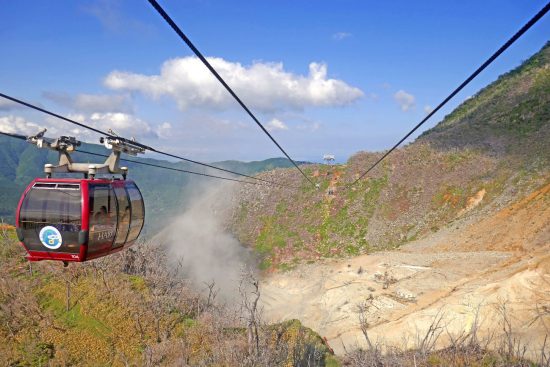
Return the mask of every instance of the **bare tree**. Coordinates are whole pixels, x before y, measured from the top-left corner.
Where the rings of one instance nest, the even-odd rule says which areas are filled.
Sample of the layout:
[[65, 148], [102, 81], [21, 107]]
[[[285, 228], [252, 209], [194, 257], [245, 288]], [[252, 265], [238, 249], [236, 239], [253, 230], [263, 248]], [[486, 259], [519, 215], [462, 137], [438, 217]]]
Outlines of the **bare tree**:
[[358, 310], [360, 327], [369, 348], [372, 351], [374, 347], [370, 339], [368, 334], [368, 330], [371, 326], [369, 322], [369, 312], [372, 306], [372, 298], [367, 300], [366, 300], [358, 305]]
[[249, 355], [254, 354], [259, 355], [259, 333], [258, 333], [260, 318], [258, 307], [258, 303], [260, 298], [259, 281], [250, 269], [242, 269], [239, 285], [239, 293], [241, 297], [241, 307], [245, 314], [244, 317], [246, 321], [247, 329], [247, 338]]
[[207, 288], [208, 292], [207, 299], [205, 307], [208, 310], [214, 303], [217, 296], [219, 292], [219, 288], [216, 288], [216, 285], [214, 280], [210, 281], [212, 282], [204, 282]]
[[66, 286], [66, 290], [65, 311], [69, 312], [71, 308], [71, 285], [73, 285], [78, 276], [77, 270], [75, 268], [63, 267], [62, 271], [59, 273], [60, 277], [64, 280]]
[[418, 346], [419, 351], [424, 355], [426, 355], [433, 351], [440, 336], [447, 326], [442, 324], [444, 316], [444, 312], [440, 309], [439, 309], [427, 330], [423, 338], [419, 341]]

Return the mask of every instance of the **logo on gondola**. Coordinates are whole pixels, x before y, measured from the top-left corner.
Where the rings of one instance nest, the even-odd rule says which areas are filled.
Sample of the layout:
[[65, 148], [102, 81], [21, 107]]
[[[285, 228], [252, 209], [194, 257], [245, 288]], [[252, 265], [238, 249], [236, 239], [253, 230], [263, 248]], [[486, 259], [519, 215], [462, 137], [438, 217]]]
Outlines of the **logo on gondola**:
[[58, 229], [52, 226], [47, 226], [42, 228], [39, 234], [40, 242], [46, 247], [52, 250], [58, 249], [62, 244], [62, 238], [61, 234]]

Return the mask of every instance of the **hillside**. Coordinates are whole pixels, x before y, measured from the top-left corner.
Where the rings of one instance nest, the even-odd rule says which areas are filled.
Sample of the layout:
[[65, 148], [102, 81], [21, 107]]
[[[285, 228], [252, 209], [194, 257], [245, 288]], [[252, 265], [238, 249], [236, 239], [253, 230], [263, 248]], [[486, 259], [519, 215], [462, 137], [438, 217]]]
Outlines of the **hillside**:
[[[309, 186], [292, 170], [281, 169], [263, 173], [263, 177], [300, 186], [300, 190], [245, 187], [239, 189], [229, 223], [237, 237], [260, 254], [265, 277], [262, 303], [267, 318], [271, 323], [295, 317], [325, 337], [338, 355], [349, 355], [349, 350], [362, 350], [352, 365], [400, 365], [395, 351], [416, 349], [420, 344], [445, 353], [460, 350], [471, 356], [486, 348], [508, 356], [515, 350], [523, 357], [547, 365], [550, 312], [549, 304], [550, 191], [550, 42], [538, 53], [464, 102], [437, 125], [391, 155], [364, 180], [351, 187], [347, 186], [383, 153], [358, 152], [344, 165], [312, 165], [303, 168], [321, 187], [319, 191]], [[522, 365], [520, 361], [504, 361], [483, 353], [482, 360], [470, 361], [463, 355], [446, 361], [445, 356], [432, 356], [417, 365]], [[418, 360], [407, 359], [406, 365], [416, 365]], [[382, 359], [376, 355], [382, 350], [388, 354]]]
[[[171, 257], [161, 248], [152, 243], [146, 246], [139, 246], [102, 260], [62, 268], [59, 263], [47, 262], [29, 264], [24, 258], [25, 252], [17, 242], [14, 229], [1, 226], [0, 232], [0, 366], [152, 366], [165, 365], [222, 366], [293, 365], [338, 366], [332, 352], [318, 335], [295, 320], [269, 325], [257, 322], [258, 345], [250, 351], [247, 340], [246, 311], [230, 308], [216, 299], [217, 288], [191, 288], [182, 274], [182, 269], [172, 266]], [[248, 305], [245, 297], [250, 297], [248, 278], [243, 276], [241, 298], [242, 306]]]
[[[364, 311], [362, 318], [368, 321], [368, 334], [372, 340], [399, 348], [413, 349], [428, 332], [438, 318], [446, 331], [432, 335], [434, 348], [441, 350], [455, 343], [466, 343], [472, 336], [481, 344], [506, 355], [513, 344], [513, 350], [523, 350], [524, 356], [545, 366], [543, 354], [550, 350], [544, 341], [549, 335], [550, 316], [548, 275], [550, 268], [550, 184], [546, 184], [522, 199], [494, 213], [458, 221], [437, 232], [402, 246], [398, 250], [386, 251], [344, 259], [331, 259], [309, 264], [299, 265], [289, 271], [272, 274], [264, 280], [264, 297], [262, 301], [267, 319], [273, 322], [291, 318], [296, 318], [323, 335], [338, 355], [357, 346], [367, 348], [360, 320], [360, 306]], [[483, 365], [510, 365], [494, 361]]]
[[299, 191], [245, 187], [241, 188], [231, 222], [235, 233], [242, 242], [256, 249], [263, 257], [262, 268], [267, 269], [289, 269], [299, 263], [316, 261], [323, 258], [354, 256], [384, 249], [394, 249], [408, 242], [425, 237], [458, 220], [493, 212], [549, 181], [550, 169], [550, 44], [546, 44], [538, 53], [467, 100], [432, 129], [427, 131], [414, 142], [396, 151], [365, 179], [352, 187], [347, 186], [382, 153], [361, 152], [355, 155], [343, 166], [311, 165], [303, 169], [321, 185], [320, 190], [307, 186], [293, 170], [277, 170], [265, 173], [263, 177], [302, 186]]
[[[159, 234], [150, 221], [151, 242], [103, 259], [62, 269], [59, 263], [27, 264], [10, 228], [0, 227], [0, 337], [8, 342], [0, 345], [0, 363], [11, 365], [77, 365], [89, 362], [98, 365], [313, 365], [317, 366], [412, 365], [530, 365], [526, 358], [547, 366], [550, 305], [548, 281], [550, 234], [550, 43], [541, 51], [470, 98], [433, 128], [387, 158], [368, 178], [348, 187], [382, 152], [359, 152], [343, 165], [303, 165], [304, 172], [321, 185], [319, 190], [307, 184], [285, 159], [245, 163], [232, 161], [220, 162], [224, 167], [250, 174], [265, 170], [260, 177], [294, 185], [300, 189], [236, 184], [233, 197], [228, 185], [221, 190], [192, 190], [200, 181], [166, 171], [163, 181], [145, 169], [130, 166], [130, 176], [138, 181], [146, 199], [149, 220], [164, 221], [172, 213], [181, 214], [164, 224]], [[27, 181], [42, 174], [42, 164], [55, 161], [55, 155], [18, 141], [4, 140], [0, 148], [0, 191], [7, 216]], [[262, 274], [259, 284], [252, 275], [244, 275], [248, 288], [219, 290], [226, 285], [221, 280], [238, 282], [237, 264], [245, 264], [250, 252], [259, 257]], [[248, 314], [256, 290], [261, 313]], [[183, 163], [159, 162], [172, 167], [191, 168]], [[228, 227], [234, 236], [251, 250], [247, 252], [227, 231]], [[252, 326], [258, 325], [255, 347]], [[234, 293], [227, 303], [223, 292]], [[221, 279], [210, 284], [203, 279]], [[84, 147], [97, 152], [98, 146]], [[182, 216], [181, 205], [188, 209]]]
[[[550, 1], [396, 2], [379, 1], [263, 2], [150, 0], [146, 2], [88, 0], [80, 1], [6, 1], [2, 3], [0, 85], [0, 367], [550, 367]], [[126, 137], [152, 147], [133, 157], [116, 151], [116, 164], [123, 174], [44, 173], [60, 163], [60, 153], [31, 143], [41, 124], [47, 127], [46, 140], [81, 139], [69, 155], [87, 173], [115, 157], [103, 135]], [[434, 108], [454, 84], [463, 83]]]
[[[43, 167], [45, 163], [57, 163], [57, 152], [40, 149], [33, 145], [4, 136], [0, 136], [0, 216], [6, 223], [13, 223], [15, 210], [21, 193], [31, 180], [37, 177], [43, 177]], [[122, 164], [129, 166], [129, 177], [137, 182], [144, 196], [148, 218], [147, 229], [153, 231], [161, 226], [162, 222], [187, 203], [185, 192], [195, 185], [203, 185], [212, 181], [206, 178], [197, 178], [193, 176], [172, 171], [153, 168], [126, 162]], [[293, 165], [285, 158], [274, 158], [261, 161], [245, 162], [233, 161], [215, 162], [213, 165], [251, 175], [278, 167], [289, 167]], [[180, 169], [185, 169], [200, 172], [204, 172], [202, 167], [183, 162], [170, 162], [156, 159], [137, 157], [130, 157], [134, 160]], [[101, 145], [83, 144], [82, 149], [93, 153], [110, 154]], [[75, 160], [85, 162], [97, 162], [96, 157], [84, 154], [74, 153]], [[158, 180], [158, 175], [162, 175], [163, 180]]]

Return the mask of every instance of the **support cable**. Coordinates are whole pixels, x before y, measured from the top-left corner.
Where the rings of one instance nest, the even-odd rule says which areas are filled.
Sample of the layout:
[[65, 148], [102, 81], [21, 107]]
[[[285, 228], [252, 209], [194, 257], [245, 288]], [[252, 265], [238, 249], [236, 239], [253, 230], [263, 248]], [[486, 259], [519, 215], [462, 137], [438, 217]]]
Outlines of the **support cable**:
[[295, 167], [311, 184], [315, 186], [311, 179], [306, 175], [298, 165], [281, 146], [261, 123], [257, 118], [225, 81], [202, 54], [165, 11], [156, 0], [149, 0], [149, 2], [153, 7], [195, 54], [216, 78], [225, 88], [238, 103], [254, 121], [271, 140], [279, 149], [292, 163]]
[[388, 151], [371, 166], [358, 178], [348, 186], [354, 185], [371, 171], [384, 159], [391, 153], [409, 137], [430, 118], [476, 77], [488, 66], [494, 61], [507, 49], [544, 16], [550, 9], [550, 1], [532, 18], [489, 58], [479, 67], [465, 80], [417, 125], [411, 130]]
[[[170, 167], [163, 166], [150, 163], [133, 160], [129, 159], [121, 158], [121, 161], [130, 162], [136, 164], [142, 165], [164, 169], [169, 170], [201, 176], [218, 179], [225, 180], [247, 184], [262, 185], [262, 183], [258, 182], [254, 182], [224, 177], [213, 175], [181, 169]], [[97, 153], [95, 153], [79, 149], [77, 149], [74, 151], [90, 155], [102, 157], [108, 158], [108, 155]]]
[[[150, 163], [133, 160], [129, 159], [121, 158], [121, 161], [130, 162], [136, 164], [159, 168], [169, 170], [185, 173], [201, 176], [218, 179], [236, 182], [247, 184], [260, 185], [263, 183], [257, 182], [253, 182], [224, 177], [213, 175], [181, 169], [170, 167], [163, 166]], [[0, 131], [0, 135], [6, 136], [21, 140], [27, 141], [27, 137], [23, 135], [3, 132]], [[75, 152], [79, 152], [85, 154], [107, 158], [110, 156], [103, 154], [97, 153], [86, 151], [87, 150], [76, 149]]]
[[0, 92], [0, 97], [7, 99], [30, 108], [60, 119], [70, 123], [95, 132], [99, 134], [113, 138], [119, 139], [123, 141], [162, 155], [174, 158], [220, 171], [251, 179], [275, 185], [286, 187], [290, 187], [290, 186], [283, 184], [240, 173], [226, 169], [190, 159], [184, 157], [161, 151], [141, 143], [128, 139], [114, 135], [92, 127], [45, 109]]
[[15, 134], [3, 132], [0, 131], [0, 135], [2, 135], [14, 138], [21, 140], [27, 140], [27, 137], [23, 135], [17, 134]]

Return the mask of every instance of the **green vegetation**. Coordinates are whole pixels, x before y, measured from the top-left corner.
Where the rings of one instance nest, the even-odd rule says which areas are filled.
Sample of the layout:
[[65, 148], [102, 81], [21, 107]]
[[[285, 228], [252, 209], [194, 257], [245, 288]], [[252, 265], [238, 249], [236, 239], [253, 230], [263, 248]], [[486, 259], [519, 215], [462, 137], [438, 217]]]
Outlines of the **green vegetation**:
[[271, 189], [263, 191], [257, 197], [254, 190], [248, 190], [245, 198], [241, 198], [237, 222], [232, 225], [241, 241], [255, 248], [263, 258], [262, 269], [287, 269], [295, 265], [295, 259], [306, 262], [328, 257], [356, 256], [367, 252], [395, 248], [445, 227], [458, 217], [485, 207], [495, 201], [511, 199], [503, 196], [519, 195], [547, 180], [550, 162], [550, 74], [550, 42], [539, 52], [513, 71], [503, 75], [463, 103], [433, 128], [423, 133], [417, 141], [398, 150], [354, 186], [348, 188], [347, 183], [355, 181], [363, 171], [379, 158], [381, 154], [361, 152], [350, 158], [346, 165], [307, 165], [303, 171], [319, 185], [317, 189], [290, 170], [279, 170], [282, 179], [293, 181], [300, 189], [296, 193]]
[[[45, 311], [51, 312], [55, 319], [60, 321], [60, 324], [65, 327], [77, 329], [83, 331], [89, 332], [100, 338], [106, 338], [112, 331], [110, 328], [97, 319], [83, 314], [81, 308], [78, 304], [72, 307], [67, 311], [64, 302], [50, 293], [43, 291], [38, 294], [38, 303], [41, 309]], [[56, 283], [55, 286], [63, 286], [63, 284]], [[54, 286], [54, 284], [50, 283], [45, 286]]]
[[466, 150], [458, 151], [452, 151], [447, 154], [445, 158], [447, 164], [450, 171], [454, 171], [457, 167], [458, 168], [468, 160], [473, 158], [474, 154], [471, 150], [465, 149]]
[[[389, 177], [387, 172], [384, 176], [362, 181], [350, 191], [342, 184], [337, 184], [335, 190], [343, 190], [345, 197], [331, 200], [319, 195], [328, 191], [329, 179], [335, 174], [340, 175], [344, 173], [342, 166], [315, 167], [320, 177], [328, 177], [320, 181], [320, 189], [305, 189], [300, 193], [303, 197], [283, 198], [277, 202], [271, 215], [264, 214], [259, 221], [260, 229], [254, 240], [254, 247], [263, 259], [260, 266], [263, 270], [274, 268], [285, 271], [290, 269], [303, 260], [308, 260], [301, 255], [312, 250], [311, 244], [314, 244], [315, 256], [327, 257], [342, 256], [355, 256], [365, 252], [370, 248], [366, 239], [369, 219], [374, 214], [379, 196], [388, 183]], [[241, 214], [249, 212], [241, 205], [238, 210], [239, 223], [245, 224], [247, 220], [242, 220]], [[306, 170], [313, 174], [314, 168], [308, 166]], [[286, 257], [287, 252], [299, 256]]]
[[[13, 229], [3, 228], [0, 234], [0, 325], [0, 366], [88, 365], [101, 366], [148, 365], [170, 366], [179, 364], [183, 360], [187, 365], [254, 366], [261, 360], [271, 366], [340, 366], [330, 349], [319, 335], [294, 320], [272, 325], [259, 324], [260, 349], [250, 354], [247, 345], [246, 329], [243, 325], [242, 318], [209, 299], [205, 299], [186, 286], [186, 280], [160, 259], [166, 258], [160, 247], [141, 246], [101, 260], [82, 264], [72, 264], [66, 269], [60, 263], [46, 262], [33, 263], [31, 276], [29, 265], [23, 258], [24, 252], [16, 241]], [[136, 257], [146, 261], [143, 273], [134, 273]], [[126, 256], [130, 250], [134, 255]]]
[[[394, 248], [451, 224], [481, 190], [487, 190], [479, 206], [508, 202], [538, 183], [548, 181], [550, 142], [550, 48], [548, 44], [535, 56], [467, 100], [435, 127], [422, 135], [417, 141], [397, 151], [356, 185], [348, 187], [380, 154], [359, 152], [344, 166], [307, 165], [303, 170], [319, 184], [319, 188], [312, 187], [293, 170], [277, 170], [269, 174], [270, 180], [282, 176], [285, 182], [302, 187], [298, 191], [269, 187], [246, 188], [233, 214], [233, 229], [240, 239], [254, 248], [261, 257], [260, 269], [268, 271], [289, 271], [302, 262], [312, 263], [321, 258], [355, 256], [372, 251]], [[0, 364], [18, 366], [77, 365], [85, 362], [94, 365], [173, 365], [181, 362], [190, 365], [237, 365], [252, 361], [256, 354], [250, 352], [242, 319], [236, 319], [221, 306], [204, 300], [162, 261], [156, 262], [163, 254], [148, 252], [139, 258], [149, 261], [139, 272], [126, 251], [110, 258], [64, 269], [57, 263], [33, 263], [32, 275], [11, 229], [0, 232], [0, 339]], [[318, 365], [337, 366], [338, 362], [318, 335], [294, 321], [273, 325], [261, 325], [261, 354], [268, 365], [306, 365], [315, 357]], [[0, 138], [0, 214], [10, 220], [21, 191], [32, 178], [42, 175], [42, 164], [55, 161], [55, 155], [21, 142]], [[177, 207], [186, 204], [184, 190], [199, 181], [177, 173], [163, 172], [163, 180], [130, 164], [130, 176], [138, 181], [146, 199], [148, 217], [161, 223]], [[250, 174], [275, 167], [290, 167], [288, 160], [275, 159], [259, 162], [221, 162], [225, 167]], [[499, 355], [477, 350], [451, 354], [477, 365], [494, 365], [504, 361]], [[449, 361], [449, 350], [421, 355], [426, 365], [446, 365]], [[411, 350], [391, 357], [410, 364]], [[192, 168], [182, 163], [161, 162], [171, 167]], [[371, 358], [365, 351], [357, 351], [357, 358]], [[98, 146], [85, 146], [86, 150], [102, 152]]]
[[486, 149], [487, 143], [484, 138], [491, 134], [502, 139], [523, 139], [532, 137], [550, 120], [550, 71], [547, 66], [550, 62], [550, 43], [547, 43], [540, 51], [511, 72], [501, 75], [497, 80], [481, 90], [474, 96], [466, 100], [434, 128], [423, 133], [422, 138], [436, 138], [449, 147], [458, 146], [477, 145]]
[[282, 225], [275, 221], [274, 217], [271, 216], [264, 219], [264, 226], [259, 235], [257, 239], [257, 245], [256, 250], [262, 255], [268, 254], [272, 252], [274, 248], [285, 248], [287, 245], [287, 239], [297, 236], [292, 232], [291, 232]]

